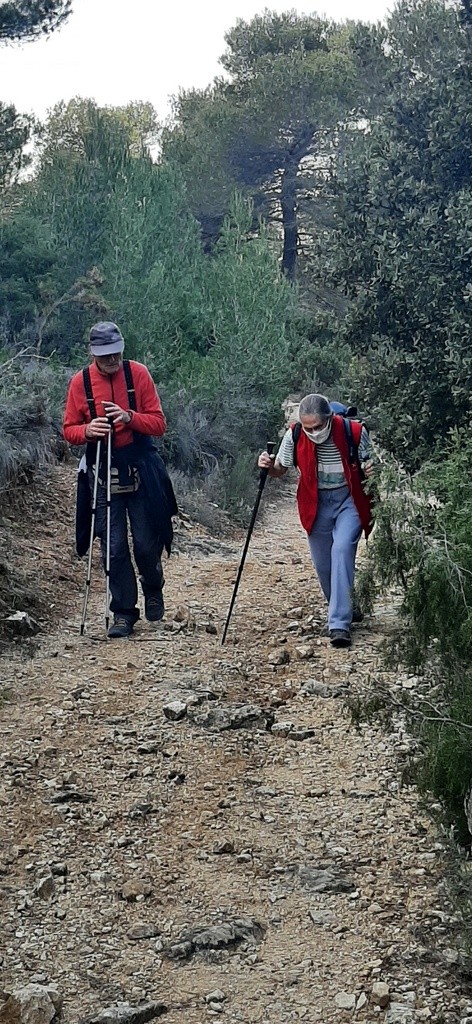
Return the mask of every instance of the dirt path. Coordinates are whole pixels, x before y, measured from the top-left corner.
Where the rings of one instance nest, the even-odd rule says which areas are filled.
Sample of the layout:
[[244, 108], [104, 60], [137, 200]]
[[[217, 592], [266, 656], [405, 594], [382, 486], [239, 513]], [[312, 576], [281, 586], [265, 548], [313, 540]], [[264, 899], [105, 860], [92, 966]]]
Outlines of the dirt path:
[[[83, 566], [72, 568], [62, 523], [62, 548], [44, 555], [62, 575], [62, 627], [41, 640], [32, 661], [15, 652], [1, 672], [10, 697], [0, 710], [0, 961], [4, 991], [31, 981], [56, 983], [64, 997], [64, 1024], [71, 1024], [116, 1002], [163, 1001], [169, 1024], [191, 1024], [215, 1017], [246, 1024], [281, 1024], [286, 1021], [457, 1022], [464, 1018], [469, 993], [461, 991], [453, 946], [454, 922], [443, 891], [445, 848], [422, 809], [415, 788], [402, 784], [402, 768], [411, 743], [397, 720], [386, 734], [375, 725], [353, 728], [344, 697], [361, 695], [380, 673], [379, 646], [392, 621], [382, 609], [356, 633], [351, 651], [333, 651], [319, 633], [325, 616], [289, 488], [277, 504], [273, 483], [265, 491], [265, 519], [256, 528], [227, 644], [222, 648], [219, 640], [241, 547], [213, 540], [202, 531], [180, 527], [177, 553], [166, 567], [166, 621], [157, 628], [143, 622], [129, 641], [102, 642], [102, 580], [91, 602], [89, 636], [78, 637]], [[389, 985], [390, 1006], [377, 1007], [371, 991], [379, 980]], [[168, 720], [163, 707], [180, 700], [181, 720]], [[204, 942], [226, 943], [225, 948], [198, 951]]]

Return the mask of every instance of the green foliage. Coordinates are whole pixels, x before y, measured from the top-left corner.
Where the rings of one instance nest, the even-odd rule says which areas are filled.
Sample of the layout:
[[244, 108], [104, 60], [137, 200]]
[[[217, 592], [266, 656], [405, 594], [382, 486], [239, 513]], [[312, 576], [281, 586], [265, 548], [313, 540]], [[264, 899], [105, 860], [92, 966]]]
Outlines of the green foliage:
[[[147, 360], [157, 380], [163, 380], [167, 391], [177, 389], [177, 408], [171, 396], [171, 430], [167, 443], [174, 466], [195, 478], [212, 478], [213, 495], [223, 505], [242, 515], [253, 500], [256, 454], [279, 425], [281, 400], [291, 382], [290, 348], [292, 343], [294, 302], [293, 295], [286, 282], [281, 278], [264, 229], [255, 237], [250, 229], [253, 220], [251, 206], [236, 196], [212, 258], [205, 257], [201, 251], [193, 266], [193, 288], [185, 305], [186, 319], [181, 318], [179, 335], [180, 347], [173, 345], [164, 353], [158, 343], [148, 343]], [[168, 366], [168, 376], [162, 376], [162, 366]], [[183, 309], [181, 295], [176, 309]], [[167, 316], [167, 331], [173, 321]]]
[[429, 679], [434, 690], [433, 703], [424, 712], [422, 735], [425, 751], [421, 779], [444, 802], [450, 819], [457, 823], [462, 836], [465, 826], [463, 799], [472, 781], [472, 547], [470, 525], [472, 518], [472, 443], [468, 431], [456, 428], [443, 442], [440, 453], [411, 478], [392, 466], [383, 474], [382, 499], [377, 509], [375, 530], [369, 543], [368, 567], [364, 576], [364, 588], [375, 582], [384, 587], [395, 587], [401, 594], [399, 610], [402, 624], [393, 642], [397, 663], [400, 659], [412, 670]]
[[445, 723], [430, 724], [423, 730], [423, 740], [427, 753], [421, 764], [418, 780], [423, 789], [431, 792], [443, 802], [448, 822], [455, 827], [457, 841], [464, 846], [470, 845], [470, 837], [464, 811], [464, 799], [471, 785], [472, 741], [472, 731], [464, 731], [463, 724], [468, 725], [472, 728], [470, 697], [461, 700], [456, 699], [449, 709], [460, 726], [455, 727]]
[[461, 674], [462, 666], [472, 663], [472, 546], [470, 540], [470, 524], [472, 516], [472, 489], [470, 469], [472, 464], [472, 445], [465, 431], [455, 430], [444, 442], [440, 456], [426, 464], [413, 478], [391, 467], [383, 474], [382, 497], [376, 512], [376, 529], [371, 544], [371, 554], [383, 587], [401, 585], [403, 592], [402, 614], [414, 625], [411, 647], [406, 652], [411, 667], [417, 669], [423, 666], [428, 652], [433, 660], [449, 666], [451, 673]]
[[359, 356], [354, 370], [368, 407], [373, 410], [381, 443], [411, 468], [420, 466], [449, 428], [468, 421], [472, 383], [472, 350], [470, 344], [470, 261], [472, 250], [472, 94], [469, 38], [460, 28], [454, 8], [435, 0], [401, 4], [390, 21], [388, 39], [393, 61], [392, 93], [385, 111], [345, 152], [339, 172], [337, 226], [332, 235], [327, 270], [331, 283], [344, 288], [351, 302], [339, 330]]
[[27, 41], [42, 35], [48, 34], [59, 28], [70, 15], [72, 8], [72, 0], [4, 0], [0, 5], [0, 42], [15, 41]]
[[209, 313], [211, 339], [203, 368], [208, 397], [217, 402], [223, 394], [226, 402], [237, 402], [242, 393], [247, 398], [253, 396], [262, 405], [278, 396], [289, 381], [289, 323], [294, 310], [293, 296], [285, 281], [280, 277], [265, 229], [261, 226], [257, 235], [253, 236], [251, 230], [253, 219], [251, 206], [236, 195], [212, 259], [206, 263], [205, 282], [205, 303]]
[[66, 370], [45, 360], [38, 360], [33, 350], [25, 349], [17, 353], [0, 346], [0, 499], [23, 483], [29, 483], [54, 460], [63, 447], [53, 420], [60, 415], [67, 375]]
[[42, 299], [42, 292], [56, 263], [46, 232], [34, 217], [20, 212], [15, 216], [0, 220], [0, 312], [1, 334], [4, 342], [10, 340], [35, 321]]
[[352, 367], [352, 355], [350, 347], [340, 335], [337, 323], [331, 314], [319, 312], [310, 315], [307, 311], [299, 311], [292, 331], [290, 356], [291, 366], [291, 389], [305, 394], [316, 392], [329, 395], [330, 399], [343, 401], [363, 407], [364, 398], [362, 391], [355, 391]]
[[19, 173], [28, 163], [28, 159], [25, 154], [25, 146], [29, 140], [32, 128], [32, 122], [30, 117], [18, 113], [14, 106], [0, 103], [0, 192], [17, 181]]
[[[147, 199], [158, 202], [160, 197], [152, 194], [151, 185], [142, 192], [138, 169], [152, 166], [144, 148], [144, 141], [155, 130], [155, 116], [149, 104], [133, 104], [126, 108], [100, 109], [90, 101], [75, 100], [68, 104], [59, 104], [52, 113], [41, 135], [38, 171], [33, 179], [22, 186], [19, 195], [23, 215], [34, 219], [37, 225], [33, 235], [40, 233], [54, 255], [55, 269], [41, 285], [41, 302], [36, 302], [36, 320], [41, 329], [41, 340], [45, 351], [57, 350], [65, 355], [82, 346], [85, 333], [91, 319], [105, 318], [111, 315], [110, 300], [104, 286], [103, 268], [111, 269], [117, 289], [123, 282], [120, 266], [122, 248], [128, 244], [125, 216], [134, 213], [132, 221], [135, 237], [128, 240], [131, 247], [141, 229], [140, 214]], [[128, 271], [127, 292], [132, 290], [132, 273], [141, 274], [137, 259]], [[130, 247], [129, 262], [134, 254]], [[156, 230], [156, 214], [152, 228]]]
[[[77, 160], [98, 157], [110, 166], [113, 161], [117, 162], [117, 149], [129, 149], [130, 155], [139, 156], [157, 140], [158, 130], [157, 114], [151, 104], [146, 102], [132, 102], [122, 107], [98, 107], [94, 101], [76, 97], [66, 103], [62, 101], [55, 105], [41, 131], [39, 141], [39, 149], [43, 168], [50, 165], [60, 156], [72, 164]], [[113, 139], [118, 140], [118, 145], [113, 143]], [[122, 160], [118, 154], [118, 164]]]
[[392, 726], [393, 709], [383, 693], [377, 693], [373, 695], [363, 698], [359, 696], [351, 697], [347, 697], [345, 702], [351, 718], [351, 720], [356, 729], [360, 729], [361, 723], [365, 723], [379, 725], [386, 731], [390, 730]]
[[[282, 270], [294, 280], [299, 242], [297, 201], [315, 187], [323, 157], [327, 158], [335, 137], [346, 122], [378, 104], [386, 59], [382, 49], [382, 32], [359, 24], [339, 25], [317, 16], [299, 16], [294, 11], [280, 15], [267, 11], [246, 23], [240, 19], [226, 37], [227, 49], [221, 60], [230, 80], [217, 79], [209, 89], [181, 94], [174, 108], [173, 124], [163, 134], [163, 151], [166, 157], [177, 163], [184, 176], [192, 208], [209, 237], [216, 238], [235, 187], [253, 200], [256, 212], [283, 224]], [[299, 165], [309, 156], [302, 174]]]
[[177, 174], [168, 166], [155, 166], [147, 156], [132, 160], [126, 177], [119, 177], [107, 204], [106, 243], [102, 261], [106, 281], [104, 292], [118, 321], [127, 325], [127, 338], [135, 356], [149, 361], [155, 369], [159, 380], [167, 381], [177, 375], [181, 384], [185, 382], [182, 371], [186, 364], [206, 351], [206, 335], [208, 324], [202, 297], [204, 265], [197, 224], [189, 213], [182, 184]]

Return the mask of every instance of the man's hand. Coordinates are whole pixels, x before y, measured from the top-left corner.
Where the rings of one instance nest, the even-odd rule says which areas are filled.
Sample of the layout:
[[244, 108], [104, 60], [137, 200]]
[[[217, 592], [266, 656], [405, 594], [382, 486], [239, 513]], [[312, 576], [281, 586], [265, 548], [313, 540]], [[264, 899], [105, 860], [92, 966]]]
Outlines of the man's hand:
[[364, 463], [363, 462], [362, 467], [366, 478], [369, 478], [373, 476], [375, 472], [375, 467], [373, 461], [368, 461]]
[[87, 440], [96, 440], [101, 439], [109, 435], [111, 427], [106, 417], [97, 417], [87, 424], [85, 431], [85, 436]]
[[125, 424], [129, 424], [132, 417], [130, 411], [124, 410], [118, 405], [116, 403], [108, 402], [103, 402], [103, 404], [106, 416], [111, 418], [113, 425], [121, 421]]

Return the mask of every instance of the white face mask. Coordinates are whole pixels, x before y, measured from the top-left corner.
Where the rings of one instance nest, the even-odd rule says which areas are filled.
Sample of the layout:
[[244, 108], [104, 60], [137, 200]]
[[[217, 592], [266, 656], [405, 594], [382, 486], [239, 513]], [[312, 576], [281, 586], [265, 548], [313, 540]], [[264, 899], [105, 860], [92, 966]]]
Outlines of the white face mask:
[[324, 427], [312, 430], [308, 430], [303, 427], [304, 432], [310, 440], [317, 444], [321, 444], [329, 438], [332, 427], [332, 418], [330, 417]]

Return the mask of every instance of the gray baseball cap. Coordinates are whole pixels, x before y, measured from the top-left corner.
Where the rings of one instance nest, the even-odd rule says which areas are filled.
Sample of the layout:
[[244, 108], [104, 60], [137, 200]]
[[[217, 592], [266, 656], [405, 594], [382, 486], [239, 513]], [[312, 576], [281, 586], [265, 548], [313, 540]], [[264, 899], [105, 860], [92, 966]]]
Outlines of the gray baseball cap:
[[115, 354], [122, 353], [124, 349], [124, 339], [117, 325], [112, 322], [101, 322], [96, 324], [91, 328], [90, 335], [90, 348], [93, 355], [97, 357]]

